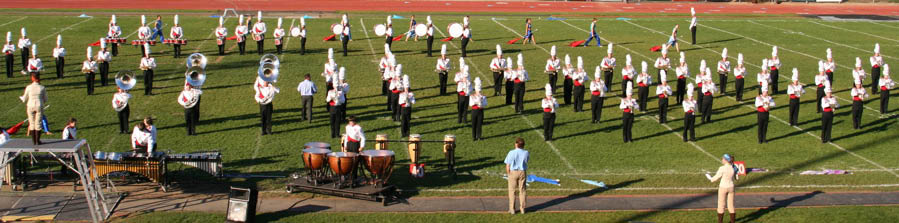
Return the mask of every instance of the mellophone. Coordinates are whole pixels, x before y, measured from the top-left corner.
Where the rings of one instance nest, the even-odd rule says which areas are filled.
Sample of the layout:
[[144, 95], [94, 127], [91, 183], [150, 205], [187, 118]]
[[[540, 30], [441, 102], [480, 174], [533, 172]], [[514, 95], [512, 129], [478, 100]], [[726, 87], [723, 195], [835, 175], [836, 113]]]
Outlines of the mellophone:
[[147, 43], [152, 46], [154, 46], [156, 44], [156, 40], [133, 40], [131, 43], [131, 45], [137, 46], [141, 46]]
[[163, 44], [168, 44], [183, 45], [187, 45], [187, 39], [180, 38], [178, 39], [167, 39], [163, 40]]
[[[362, 184], [368, 184], [380, 187], [386, 185], [392, 173], [395, 156], [394, 151], [384, 150], [366, 150], [359, 152], [331, 152], [330, 148], [330, 144], [319, 142], [311, 142], [304, 145], [302, 158], [307, 170], [306, 181], [315, 185], [322, 184], [329, 181], [333, 182], [335, 188], [352, 187]], [[359, 174], [359, 169], [362, 164], [370, 174], [369, 178], [363, 175], [365, 173]]]

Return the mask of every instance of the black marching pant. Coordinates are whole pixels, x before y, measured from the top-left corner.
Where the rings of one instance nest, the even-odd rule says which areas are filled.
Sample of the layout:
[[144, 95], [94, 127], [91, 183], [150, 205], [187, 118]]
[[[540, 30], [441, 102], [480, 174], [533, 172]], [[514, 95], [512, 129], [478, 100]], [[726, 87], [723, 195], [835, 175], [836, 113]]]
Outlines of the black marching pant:
[[552, 72], [547, 73], [548, 77], [548, 81], [551, 87], [551, 90], [553, 94], [555, 94], [557, 86], [558, 74], [558, 72], [554, 71]]
[[607, 92], [611, 92], [612, 90], [613, 75], [613, 71], [611, 70], [606, 70], [608, 71], [603, 71], [603, 78], [606, 89]]
[[524, 105], [524, 95], [526, 87], [525, 82], [514, 83], [515, 103], [515, 111], [519, 113], [523, 112], [524, 108], [523, 103]]
[[130, 106], [126, 105], [121, 111], [117, 112], [118, 119], [119, 123], [120, 134], [126, 134], [128, 130], [128, 125], [130, 113]]
[[385, 42], [388, 46], [388, 47], [392, 47], [393, 37], [388, 35], [387, 37], [386, 35]]
[[[509, 80], [506, 80], [505, 83], [505, 93], [506, 105], [514, 104], [513, 103], [514, 95], [514, 82]], [[502, 82], [498, 82], [496, 83], [500, 83]], [[499, 91], [496, 92], [499, 93]]]
[[886, 114], [888, 111], [888, 106], [890, 93], [889, 89], [885, 90], [881, 90], [880, 95], [880, 108], [881, 114]]
[[194, 118], [194, 110], [195, 106], [190, 108], [185, 108], [184, 111], [185, 118], [186, 124], [186, 129], [187, 135], [194, 135], [194, 125], [195, 127]]
[[262, 135], [268, 134], [271, 134], [272, 124], [271, 122], [272, 118], [273, 107], [273, 103], [268, 103], [270, 104], [260, 104], [261, 120]]
[[400, 119], [400, 111], [398, 101], [399, 94], [397, 93], [391, 93], [390, 96], [390, 105], [392, 108], [392, 120], [395, 121], [399, 121]]
[[767, 141], [766, 136], [769, 116], [769, 112], [757, 112], [758, 128], [758, 143], [766, 143]]
[[821, 99], [825, 96], [824, 87], [817, 87], [817, 91], [816, 102], [817, 113], [821, 113], [822, 112]]
[[676, 97], [676, 104], [681, 104], [685, 96], [686, 92], [686, 78], [679, 78], [678, 80], [677, 78], [676, 91], [675, 95]]
[[246, 40], [244, 39], [243, 41], [239, 41], [238, 43], [238, 47], [239, 49], [240, 55], [245, 55], [246, 44]]
[[597, 95], [592, 95], [591, 98], [591, 103], [592, 123], [599, 123], [601, 119], [602, 112], [604, 101], [604, 97], [601, 97]]
[[406, 137], [410, 135], [410, 127], [411, 119], [412, 107], [402, 107], [401, 109], [402, 113], [401, 118], [402, 116], [401, 129], [401, 135], [402, 137]]
[[85, 74], [86, 79], [87, 91], [87, 95], [92, 95], [94, 91], [95, 79], [95, 74], [92, 72]]
[[574, 86], [573, 93], [574, 93], [573, 98], [574, 96], [574, 104], [573, 108], [575, 112], [579, 112], [583, 111], [585, 85], [581, 85], [579, 86]]
[[703, 109], [702, 116], [702, 122], [704, 123], [711, 122], [712, 109], [713, 105], [713, 101], [714, 97], [710, 95], [705, 95], [703, 98], [703, 103], [702, 101], [703, 106], [702, 111]]
[[179, 44], [173, 44], [174, 52], [174, 58], [179, 58], [181, 54], [181, 45]]
[[700, 113], [704, 111], [703, 108], [704, 100], [703, 100], [705, 95], [702, 93], [701, 88], [702, 87], [697, 87], [697, 93], [693, 95], [697, 96], [696, 97], [697, 106], [698, 110]]
[[834, 82], [833, 81], [833, 74], [834, 76], [833, 72], [826, 72], [825, 74], [827, 75], [828, 79], [832, 86], [833, 86]]
[[467, 47], [469, 40], [469, 38], [465, 38], [463, 37], [461, 41], [461, 52], [462, 50], [461, 56], [463, 57], [467, 57]]
[[339, 129], [340, 125], [339, 114], [339, 109], [335, 106], [333, 106], [329, 105], [329, 119], [331, 138], [338, 138], [340, 134], [340, 130]]
[[563, 99], [566, 105], [567, 104], [571, 104], [573, 81], [571, 78], [566, 77], [563, 81]]
[[150, 95], [152, 94], [153, 80], [154, 76], [153, 78], [154, 73], [152, 69], [147, 69], [149, 70], [144, 70], [144, 75], [145, 95]]
[[457, 111], [458, 115], [458, 123], [468, 122], [467, 121], [467, 115], [468, 111], [469, 97], [466, 95], [458, 95]]
[[282, 54], [283, 48], [283, 43], [281, 44], [276, 44], [275, 47], [276, 45], [276, 50], [277, 54], [280, 54], [278, 55]]
[[[502, 90], [503, 79], [504, 75], [504, 71], [501, 71], [497, 72], [493, 72], [493, 76], [494, 88], [494, 95], [500, 95]], [[510, 94], [511, 92], [507, 90], [506, 94]]]
[[789, 109], [790, 115], [790, 120], [789, 122], [791, 126], [795, 126], [797, 125], [799, 110], [799, 99], [797, 98], [795, 99], [790, 99]]
[[691, 44], [696, 44], [696, 36], [697, 26], [694, 26], [690, 28], [691, 32], [691, 35], [692, 39]]
[[345, 94], [344, 96], [344, 102], [338, 106], [339, 111], [338, 109], [340, 115], [338, 120], [340, 123], [344, 123], [345, 122], [347, 117], [346, 114], [349, 99]]
[[13, 76], [12, 71], [13, 73], [14, 55], [12, 54], [6, 54], [5, 60], [6, 64], [6, 73], [8, 78], [13, 78]]
[[305, 49], [306, 41], [306, 37], [302, 37], [301, 40], [301, 44], [300, 53], [301, 55], [305, 55]]
[[688, 141], [688, 132], [689, 134], [689, 140], [692, 141], [696, 141], [695, 134], [695, 117], [693, 112], [686, 112], [684, 118], [684, 129], [682, 135], [683, 141]]
[[720, 89], [720, 91], [722, 95], [726, 95], [726, 89], [728, 78], [728, 74], [726, 73], [719, 73], [719, 83], [718, 85]]
[[863, 101], [857, 100], [853, 100], [852, 109], [852, 115], [853, 125], [854, 129], [860, 129], [861, 127], [861, 122], [863, 111]]
[[877, 93], [879, 89], [879, 81], [881, 74], [881, 68], [879, 67], [872, 67], [871, 72], [872, 85], [871, 86], [871, 93]]
[[101, 86], [108, 86], [109, 62], [105, 61], [99, 64], [100, 74]]
[[482, 135], [482, 128], [484, 115], [483, 113], [483, 109], [473, 109], [471, 113], [472, 123], [472, 131], [473, 139], [476, 140], [480, 140]]
[[[389, 81], [387, 80], [382, 80], [382, 91], [381, 89], [382, 93], [380, 94], [385, 95], [387, 95], [389, 92], [388, 87], [389, 89]], [[390, 108], [387, 109], [390, 110]], [[383, 77], [383, 72], [382, 75]]]
[[632, 129], [634, 118], [634, 114], [631, 112], [623, 112], [623, 116], [622, 119], [623, 123], [622, 127], [623, 131], [623, 139], [625, 143], [634, 141], [632, 139]]
[[111, 46], [111, 52], [112, 56], [118, 56], [118, 43], [112, 43], [108, 44]]
[[771, 70], [770, 76], [771, 80], [771, 83], [769, 83], [771, 86], [771, 91], [769, 94], [769, 95], [773, 95], [778, 93], [779, 88], [778, 87], [778, 80], [780, 75], [779, 74], [779, 69], [774, 69], [776, 70]]
[[348, 53], [347, 47], [349, 39], [350, 38], [346, 37], [347, 36], [343, 37], [341, 41], [342, 41], [343, 56], [347, 56], [347, 51]]
[[648, 94], [649, 93], [648, 86], [644, 86], [646, 87], [638, 87], [638, 92], [639, 96], [638, 103], [640, 108], [638, 109], [641, 111], [646, 111], [647, 108]]
[[622, 97], [625, 96], [626, 92], [627, 84], [627, 82], [631, 82], [631, 80], [623, 80], [621, 83], [621, 87], [622, 91], [621, 93]]
[[831, 141], [831, 133], [833, 122], [833, 111], [828, 111], [830, 112], [823, 112], [822, 115], [822, 132], [821, 136], [822, 140], [822, 143], [827, 143]]
[[544, 137], [546, 141], [550, 141], [553, 139], [553, 135], [554, 125], [556, 117], [555, 113], [549, 112], [544, 112], [543, 117], [543, 123]]
[[658, 99], [659, 109], [659, 122], [662, 123], [667, 123], [667, 115], [668, 101], [669, 101], [668, 97], [661, 97]]
[[225, 55], [225, 41], [226, 40], [222, 39], [222, 44], [217, 45], [218, 47], [218, 54], [221, 55]]
[[30, 48], [22, 48], [21, 60], [22, 62], [23, 71], [27, 71], [28, 60], [30, 56]]
[[742, 101], [743, 92], [744, 84], [744, 79], [742, 78], [737, 78], [735, 81], [735, 87], [736, 92], [735, 93], [737, 102], [738, 101]]
[[302, 110], [301, 115], [301, 117], [302, 115], [304, 120], [308, 120], [311, 124], [312, 118], [312, 112], [314, 97], [310, 95], [308, 96], [301, 96]]
[[434, 39], [435, 38], [431, 35], [430, 34], [427, 38], [427, 53], [428, 57], [432, 57], [432, 46]]
[[257, 41], [257, 53], [258, 55], [262, 55], [264, 52], [264, 39], [260, 39], [262, 40]]
[[440, 94], [440, 95], [444, 95], [446, 94], [447, 86], [448, 72], [446, 71], [442, 71], [438, 73], [439, 78]]
[[65, 62], [64, 57], [59, 57], [57, 58], [56, 59], [56, 68], [57, 78], [63, 78], [64, 76], [64, 70]]

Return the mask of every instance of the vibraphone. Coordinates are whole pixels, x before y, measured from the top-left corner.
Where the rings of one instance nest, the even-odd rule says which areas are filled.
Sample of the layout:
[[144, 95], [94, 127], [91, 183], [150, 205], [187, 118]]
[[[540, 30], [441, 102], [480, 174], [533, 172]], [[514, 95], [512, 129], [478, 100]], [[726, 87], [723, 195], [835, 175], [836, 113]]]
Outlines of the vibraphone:
[[166, 159], [165, 153], [161, 152], [155, 152], [149, 157], [142, 153], [124, 152], [122, 156], [121, 160], [94, 160], [96, 171], [91, 171], [91, 179], [99, 176], [103, 176], [109, 173], [123, 171], [138, 174], [147, 178], [154, 183], [158, 183], [164, 187], [168, 183], [164, 176], [166, 172], [165, 157]]
[[184, 165], [194, 167], [204, 171], [211, 175], [219, 178], [223, 176], [222, 157], [221, 153], [218, 151], [202, 151], [183, 154], [174, 154], [166, 155], [166, 163], [180, 163]]
[[187, 39], [165, 39], [164, 41], [163, 39], [163, 44], [170, 44], [183, 45], [187, 45]]
[[141, 46], [145, 43], [149, 43], [149, 45], [154, 46], [155, 46], [156, 42], [155, 40], [133, 40], [131, 43], [131, 45], [137, 46]]

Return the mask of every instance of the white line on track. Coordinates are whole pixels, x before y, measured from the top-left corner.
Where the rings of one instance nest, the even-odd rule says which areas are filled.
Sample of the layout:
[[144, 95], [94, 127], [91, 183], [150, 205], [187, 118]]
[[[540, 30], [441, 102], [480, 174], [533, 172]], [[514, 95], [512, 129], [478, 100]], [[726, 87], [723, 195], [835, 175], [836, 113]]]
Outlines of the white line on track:
[[[832, 142], [827, 143], [836, 148], [871, 164], [886, 171], [899, 178], [899, 174], [871, 160], [857, 154], [851, 151], [847, 150], [841, 146]], [[710, 28], [731, 34], [731, 35], [738, 36], [764, 44], [771, 45], [766, 43], [756, 40], [752, 38], [737, 34], [727, 31], [715, 28], [710, 26], [705, 25], [702, 27], [706, 27]], [[804, 129], [797, 126], [792, 126], [792, 127], [809, 135], [821, 141], [820, 137]], [[638, 27], [663, 35], [668, 36], [665, 34], [660, 32], [637, 24], [629, 21], [624, 21]], [[770, 115], [770, 117], [788, 126], [790, 126], [788, 122], [785, 121], [774, 115]], [[799, 52], [784, 48], [778, 48], [800, 54], [815, 58], [813, 56]], [[749, 105], [738, 102], [748, 108], [754, 110], [755, 108]], [[704, 47], [699, 47], [713, 52], [716, 52]], [[735, 100], [733, 97], [727, 96], [729, 98]], [[678, 40], [684, 42], [684, 40]]]
[[92, 17], [85, 20], [78, 22], [66, 27], [61, 29], [55, 33], [51, 34], [40, 39], [35, 42], [36, 43], [38, 43], [42, 41], [52, 37], [56, 37], [56, 35], [62, 32], [70, 29], [78, 25], [89, 21], [93, 19], [95, 17]]
[[[748, 21], [751, 23], [756, 24], [762, 26], [768, 27], [774, 29], [780, 30], [786, 32], [790, 34], [794, 34], [803, 36], [818, 40], [827, 42], [831, 44], [848, 48], [868, 53], [872, 51], [868, 50], [867, 50], [840, 43], [831, 41], [829, 40], [814, 36], [809, 35], [801, 32], [797, 32], [777, 27], [765, 24], [759, 23], [755, 21], [751, 20]], [[893, 59], [897, 59], [897, 58], [881, 54], [884, 57]]]
[[827, 27], [841, 30], [846, 31], [862, 34], [886, 40], [895, 42], [899, 42], [899, 40], [894, 40], [896, 39], [881, 36], [867, 33], [854, 30], [847, 29], [840, 27], [838, 27], [821, 23], [814, 21], [810, 21], [808, 22], [812, 23]]
[[22, 20], [28, 17], [26, 16], [24, 16], [19, 18], [6, 23], [0, 24], [0, 27], [6, 26], [6, 25], [14, 23]]

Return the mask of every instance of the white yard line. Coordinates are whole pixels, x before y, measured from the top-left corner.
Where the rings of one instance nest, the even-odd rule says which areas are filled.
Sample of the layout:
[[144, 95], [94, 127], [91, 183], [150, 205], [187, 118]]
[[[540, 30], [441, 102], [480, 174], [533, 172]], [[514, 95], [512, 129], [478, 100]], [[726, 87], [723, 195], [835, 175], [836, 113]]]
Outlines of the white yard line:
[[[556, 146], [550, 141], [545, 141], [544, 141], [551, 149], [570, 170], [575, 173], [578, 173], [577, 169], [573, 166], [569, 160], [563, 156]], [[466, 59], [465, 61], [469, 64], [474, 67], [478, 74], [486, 80], [492, 85], [494, 84], [491, 78], [489, 78], [470, 60]], [[545, 135], [537, 130], [538, 128], [528, 119], [523, 115], [518, 115], [527, 122], [534, 132], [542, 138], [545, 139]], [[436, 29], [442, 36], [446, 36], [444, 32], [440, 29]], [[459, 49], [451, 40], [450, 44], [455, 48]], [[501, 24], [497, 22], [500, 26]], [[543, 49], [542, 47], [539, 48]], [[546, 49], [543, 50], [546, 51]]]
[[814, 21], [810, 21], [808, 22], [812, 23], [827, 27], [841, 30], [846, 31], [862, 34], [886, 40], [895, 42], [899, 42], [899, 40], [895, 40], [894, 38], [890, 38], [872, 34], [867, 33], [854, 30], [847, 29], [840, 27], [825, 24]]
[[36, 41], [35, 43], [38, 43], [42, 41], [52, 37], [56, 37], [56, 35], [62, 32], [70, 29], [80, 24], [84, 23], [93, 19], [93, 17], [92, 17], [85, 20], [78, 22], [66, 27], [61, 29], [58, 31], [54, 33], [44, 37]]
[[887, 25], [886, 24], [882, 24], [878, 22], [870, 21], [866, 21], [869, 23], [878, 25], [891, 28], [898, 29], [899, 29], [899, 27]]
[[[794, 34], [799, 35], [826, 42], [831, 44], [861, 51], [861, 52], [870, 53], [871, 51], [836, 42], [825, 39], [818, 37], [805, 34], [805, 33], [793, 31], [765, 24], [759, 23], [755, 21], [751, 20], [747, 20], [751, 23], [779, 30], [786, 32], [790, 34]], [[897, 58], [881, 54], [884, 57], [892, 59], [897, 59]]]
[[377, 60], [377, 55], [378, 55], [376, 52], [371, 41], [371, 39], [367, 31], [366, 27], [362, 18], [360, 18], [360, 24], [362, 25], [362, 29], [364, 32], [366, 36], [366, 39], [373, 55]]
[[[832, 142], [828, 143], [828, 144], [836, 148], [865, 161], [873, 165], [886, 171], [899, 178], [899, 174], [871, 160], [861, 156], [851, 151], [847, 150], [841, 146]], [[749, 37], [744, 36], [712, 27], [705, 25], [702, 27], [707, 27], [734, 35], [738, 36], [755, 41], [759, 43], [765, 44], [770, 46], [771, 45], [754, 39]], [[811, 132], [797, 126], [792, 126], [792, 127], [809, 135], [819, 140], [822, 140], [819, 136], [812, 133]], [[652, 31], [661, 35], [667, 35], [658, 31], [653, 30], [629, 21], [624, 21], [626, 22], [644, 29]], [[790, 127], [789, 123], [772, 114], [771, 117], [780, 122]], [[803, 53], [784, 48], [779, 48], [781, 49], [809, 56], [814, 58], [814, 57]], [[755, 110], [756, 108], [749, 105], [738, 102], [739, 103], [750, 109]], [[709, 51], [716, 52], [704, 47], [700, 47]], [[736, 101], [734, 97], [726, 96], [732, 99]], [[679, 41], [685, 42], [687, 41], [680, 40]]]
[[[258, 152], [259, 150], [262, 146], [262, 135], [258, 135], [256, 139], [256, 145], [251, 159], [256, 159], [258, 156]], [[257, 165], [252, 165], [248, 171], [250, 173], [252, 173], [254, 169]]]
[[6, 23], [0, 24], [0, 27], [6, 26], [7, 25], [20, 21], [28, 17], [26, 16], [22, 16], [24, 17], [20, 17], [20, 18]]

